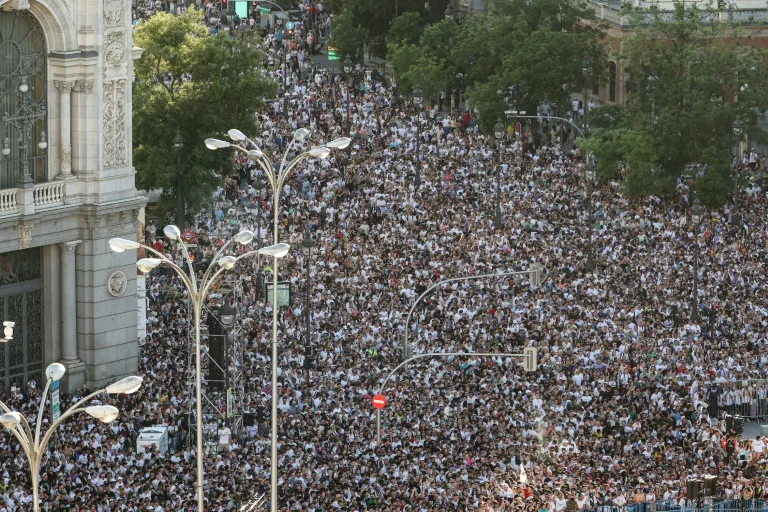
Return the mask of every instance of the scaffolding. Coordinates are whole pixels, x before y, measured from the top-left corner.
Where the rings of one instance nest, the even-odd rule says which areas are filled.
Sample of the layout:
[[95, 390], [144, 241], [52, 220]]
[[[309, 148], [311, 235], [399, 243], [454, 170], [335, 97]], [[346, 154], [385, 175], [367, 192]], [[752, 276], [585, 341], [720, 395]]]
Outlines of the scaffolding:
[[[239, 277], [228, 275], [221, 280], [216, 288], [212, 290], [204, 305], [201, 317], [201, 353], [203, 429], [203, 439], [206, 453], [217, 452], [220, 448], [217, 432], [220, 421], [231, 429], [231, 439], [238, 439], [243, 433], [244, 383], [243, 366], [243, 326], [244, 316], [239, 309], [243, 295], [243, 283]], [[188, 416], [189, 434], [186, 445], [191, 446], [197, 434], [195, 416], [195, 327], [191, 301], [187, 301], [189, 323], [187, 350], [188, 378], [187, 393], [189, 408]], [[234, 304], [235, 317], [231, 325], [227, 326], [222, 322], [219, 307], [224, 301], [231, 299]], [[218, 337], [223, 347], [223, 364], [219, 364], [210, 354], [210, 341]], [[212, 369], [218, 370], [222, 378], [209, 378]], [[220, 329], [211, 329], [211, 326], [220, 326]]]

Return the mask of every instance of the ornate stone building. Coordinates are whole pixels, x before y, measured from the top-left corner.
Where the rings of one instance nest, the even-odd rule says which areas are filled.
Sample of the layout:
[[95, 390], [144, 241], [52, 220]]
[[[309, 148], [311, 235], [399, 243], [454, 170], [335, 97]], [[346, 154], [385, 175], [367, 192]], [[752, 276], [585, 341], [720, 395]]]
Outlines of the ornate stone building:
[[68, 369], [63, 388], [74, 389], [85, 383], [92, 388], [137, 370], [137, 317], [135, 253], [111, 253], [106, 240], [114, 236], [135, 239], [144, 198], [137, 193], [131, 159], [131, 87], [133, 59], [141, 54], [132, 44], [131, 3], [119, 0], [0, 0], [0, 280], [0, 320], [14, 320], [16, 325], [13, 341], [0, 345], [0, 388], [33, 380], [42, 382], [45, 365], [60, 360]]

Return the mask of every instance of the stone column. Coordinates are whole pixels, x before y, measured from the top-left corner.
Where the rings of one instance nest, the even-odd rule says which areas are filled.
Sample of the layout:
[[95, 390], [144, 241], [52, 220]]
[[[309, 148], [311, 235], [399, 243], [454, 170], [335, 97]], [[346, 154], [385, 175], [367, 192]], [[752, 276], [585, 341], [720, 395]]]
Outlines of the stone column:
[[60, 142], [59, 146], [60, 150], [60, 170], [58, 178], [63, 179], [72, 177], [72, 157], [71, 134], [71, 92], [75, 85], [75, 81], [54, 81], [54, 85], [60, 92]]
[[77, 352], [77, 322], [76, 271], [75, 254], [76, 248], [81, 240], [59, 244], [60, 250], [60, 278], [61, 326], [60, 330], [61, 350], [61, 362], [67, 369], [66, 379], [64, 383], [65, 392], [72, 392], [83, 384], [85, 376], [85, 364], [79, 360]]
[[[93, 90], [94, 82], [91, 80], [76, 80], [73, 90], [72, 105], [74, 113], [72, 120], [71, 129], [73, 137], [72, 150], [72, 166], [73, 174], [79, 177], [84, 177], [92, 174], [93, 168], [92, 162], [89, 162], [89, 156], [93, 157], [94, 151], [89, 149], [91, 142], [89, 139], [92, 135], [89, 131], [89, 103], [88, 99]], [[98, 148], [98, 141], [96, 140], [95, 145]], [[98, 138], [95, 134], [94, 139]]]

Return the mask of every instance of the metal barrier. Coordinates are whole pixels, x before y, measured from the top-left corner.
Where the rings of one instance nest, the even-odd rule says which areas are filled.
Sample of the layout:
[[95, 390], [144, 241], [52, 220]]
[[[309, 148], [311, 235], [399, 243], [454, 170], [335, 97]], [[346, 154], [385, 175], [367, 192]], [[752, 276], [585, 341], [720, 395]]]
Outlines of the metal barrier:
[[[768, 418], [768, 403], [766, 399], [768, 392], [768, 379], [752, 379], [717, 383], [721, 391], [718, 402], [719, 409], [733, 415], [737, 415], [751, 419]], [[706, 391], [712, 382], [702, 383], [700, 393], [707, 402]]]
[[768, 512], [768, 502], [759, 500], [714, 499], [708, 502], [698, 502], [687, 504], [680, 504], [674, 501], [664, 501], [653, 503], [645, 503], [630, 505], [621, 508], [617, 507], [599, 507], [593, 512]]

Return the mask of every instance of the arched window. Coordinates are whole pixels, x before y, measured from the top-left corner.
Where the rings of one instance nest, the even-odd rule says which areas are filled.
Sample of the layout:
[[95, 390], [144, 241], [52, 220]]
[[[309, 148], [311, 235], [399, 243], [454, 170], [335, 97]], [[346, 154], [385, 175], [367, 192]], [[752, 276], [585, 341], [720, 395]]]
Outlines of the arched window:
[[0, 188], [13, 188], [20, 181], [42, 182], [46, 180], [47, 160], [46, 156], [47, 94], [47, 77], [46, 46], [42, 28], [32, 14], [22, 9], [8, 12], [0, 12], [0, 115], [2, 119], [2, 130], [0, 134], [0, 147], [2, 151], [0, 158]]
[[611, 61], [609, 64], [609, 102], [616, 102], [616, 94], [617, 72], [617, 68], [616, 63]]

